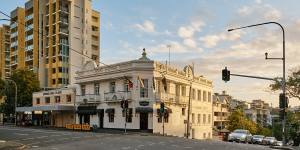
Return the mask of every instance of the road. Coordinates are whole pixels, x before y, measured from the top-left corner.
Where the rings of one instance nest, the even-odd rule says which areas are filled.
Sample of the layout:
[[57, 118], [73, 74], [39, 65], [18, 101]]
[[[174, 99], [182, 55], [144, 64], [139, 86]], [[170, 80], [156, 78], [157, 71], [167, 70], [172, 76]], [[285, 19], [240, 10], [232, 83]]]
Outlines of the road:
[[239, 149], [248, 150], [269, 150], [270, 148], [262, 146], [257, 145], [245, 144], [231, 143], [218, 141], [206, 140], [195, 140], [173, 137], [168, 137], [156, 136], [151, 134], [139, 133], [133, 133], [125, 135], [123, 134], [119, 134], [83, 132], [77, 132], [61, 130], [47, 129], [42, 129], [24, 128], [4, 126], [0, 126], [0, 141], [2, 140], [14, 142], [21, 143], [26, 145], [28, 149], [37, 150], [96, 150], [176, 150], [196, 150], [241, 150]]

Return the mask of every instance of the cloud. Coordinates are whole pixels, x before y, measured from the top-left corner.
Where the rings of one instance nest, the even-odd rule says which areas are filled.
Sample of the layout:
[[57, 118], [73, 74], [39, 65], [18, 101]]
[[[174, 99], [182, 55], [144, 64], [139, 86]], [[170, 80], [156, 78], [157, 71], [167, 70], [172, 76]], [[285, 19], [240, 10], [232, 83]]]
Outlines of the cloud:
[[265, 11], [264, 17], [265, 19], [270, 20], [279, 20], [281, 17], [281, 12], [276, 9], [272, 9], [270, 10], [266, 12]]
[[155, 32], [155, 27], [154, 23], [148, 20], [146, 20], [142, 23], [144, 24], [135, 24], [134, 27], [139, 30], [144, 32], [151, 33]]
[[230, 33], [226, 32], [222, 32], [218, 34], [207, 35], [199, 38], [200, 41], [203, 42], [203, 45], [208, 48], [212, 48], [216, 46], [217, 46], [218, 43], [222, 41], [232, 41], [236, 40], [240, 38], [242, 33], [244, 32], [241, 31], [235, 31]]
[[191, 48], [196, 48], [197, 46], [197, 45], [195, 41], [196, 40], [190, 39], [186, 39], [183, 41], [184, 45], [185, 45]]
[[194, 36], [195, 32], [200, 32], [203, 26], [204, 28], [205, 24], [203, 21], [199, 20], [195, 20], [191, 22], [190, 25], [184, 26], [179, 27], [178, 32], [178, 36], [182, 38], [192, 38]]
[[245, 19], [248, 19], [244, 17], [248, 17], [251, 18], [252, 21], [254, 16], [257, 19], [271, 20], [274, 21], [278, 20], [281, 18], [282, 14], [279, 10], [268, 4], [261, 4], [261, 1], [259, 1], [252, 5], [243, 6], [239, 9], [237, 11], [238, 15], [239, 15]]

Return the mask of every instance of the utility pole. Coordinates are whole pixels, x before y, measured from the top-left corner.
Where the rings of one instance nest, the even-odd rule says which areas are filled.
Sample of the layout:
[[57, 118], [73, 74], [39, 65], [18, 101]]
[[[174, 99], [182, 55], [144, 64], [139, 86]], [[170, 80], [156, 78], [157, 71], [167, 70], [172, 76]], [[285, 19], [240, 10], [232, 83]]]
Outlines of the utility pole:
[[189, 137], [190, 132], [189, 134], [190, 131], [190, 112], [191, 98], [192, 83], [191, 81], [190, 84], [189, 95], [188, 106], [187, 121], [187, 128], [186, 137], [188, 140]]

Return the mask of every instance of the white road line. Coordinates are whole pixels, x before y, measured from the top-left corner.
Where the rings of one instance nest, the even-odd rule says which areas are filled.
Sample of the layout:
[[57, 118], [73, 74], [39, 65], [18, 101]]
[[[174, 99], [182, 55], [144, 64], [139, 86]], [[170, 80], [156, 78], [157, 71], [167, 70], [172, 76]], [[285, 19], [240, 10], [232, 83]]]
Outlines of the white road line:
[[25, 139], [21, 139], [22, 141], [29, 140], [35, 139], [33, 138], [27, 138]]
[[132, 148], [129, 146], [127, 147], [123, 147], [120, 149], [126, 150]]
[[37, 139], [47, 138], [49, 136], [41, 136], [36, 138], [39, 138]]
[[30, 134], [17, 133], [12, 133], [14, 134], [22, 136], [26, 136]]

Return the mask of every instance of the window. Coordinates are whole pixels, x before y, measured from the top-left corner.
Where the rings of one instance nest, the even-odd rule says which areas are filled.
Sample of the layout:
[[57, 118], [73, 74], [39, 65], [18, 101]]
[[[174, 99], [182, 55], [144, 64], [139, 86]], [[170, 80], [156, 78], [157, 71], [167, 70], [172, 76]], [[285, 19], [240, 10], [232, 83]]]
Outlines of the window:
[[130, 91], [129, 90], [129, 83], [126, 79], [124, 82], [124, 85], [123, 90], [126, 92]]
[[182, 108], [182, 116], [185, 116], [185, 113], [186, 109], [184, 108]]
[[94, 86], [94, 93], [95, 95], [99, 95], [100, 93], [100, 87], [99, 83], [95, 83]]
[[211, 121], [211, 116], [212, 115], [208, 114], [208, 122], [210, 125]]
[[60, 103], [60, 96], [55, 96], [55, 101], [56, 103]]
[[195, 115], [196, 114], [192, 113], [192, 122], [194, 125], [195, 121]]
[[206, 122], [206, 116], [207, 115], [203, 114], [203, 124], [207, 123]]
[[86, 93], [86, 90], [85, 85], [81, 85], [81, 94], [83, 97]]
[[55, 74], [56, 72], [56, 68], [52, 68], [52, 73]]
[[48, 103], [46, 104], [50, 103], [50, 97], [45, 97], [45, 103]]
[[210, 132], [208, 132], [208, 138], [212, 137], [211, 136]]
[[203, 133], [203, 138], [206, 138], [206, 133]]
[[67, 102], [71, 102], [71, 95], [66, 95], [66, 98]]
[[110, 93], [115, 93], [115, 91], [116, 85], [115, 87], [115, 82], [110, 82]]
[[192, 99], [195, 100], [195, 89], [192, 89]]
[[142, 83], [140, 83], [140, 97], [145, 98], [149, 97], [148, 96], [148, 79], [141, 79], [144, 85], [144, 87], [142, 87]]
[[36, 98], [36, 104], [40, 104], [40, 98]]
[[110, 122], [114, 122], [114, 113], [108, 113], [109, 121]]
[[176, 96], [180, 96], [180, 86], [178, 85], [176, 85]]
[[203, 91], [203, 101], [206, 101], [207, 99], [206, 91]]
[[198, 100], [201, 101], [201, 90], [198, 90], [198, 94], [197, 97], [198, 95]]
[[208, 92], [208, 102], [211, 102], [211, 92]]
[[198, 114], [198, 124], [201, 124], [201, 114]]
[[182, 95], [182, 96], [186, 96], [186, 87], [184, 86], [181, 87]]
[[56, 81], [55, 79], [52, 79], [52, 83], [53, 85], [57, 82]]

